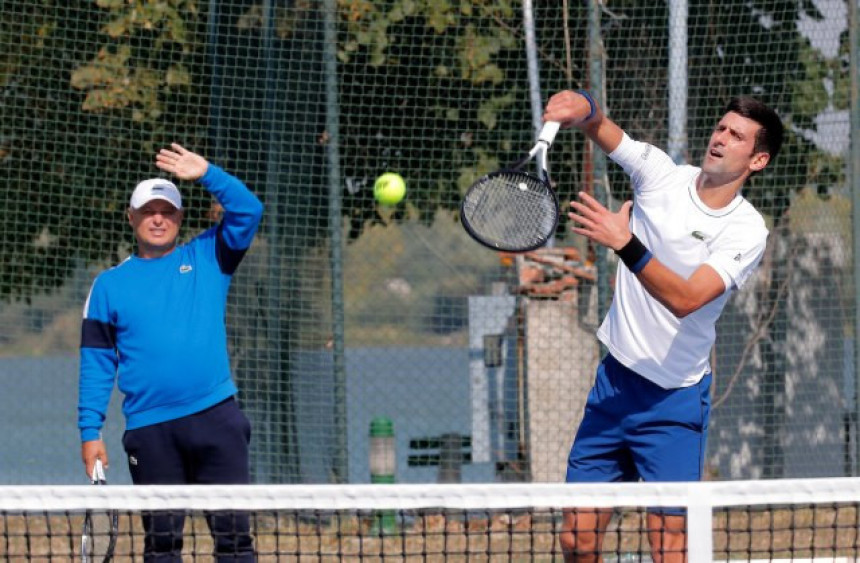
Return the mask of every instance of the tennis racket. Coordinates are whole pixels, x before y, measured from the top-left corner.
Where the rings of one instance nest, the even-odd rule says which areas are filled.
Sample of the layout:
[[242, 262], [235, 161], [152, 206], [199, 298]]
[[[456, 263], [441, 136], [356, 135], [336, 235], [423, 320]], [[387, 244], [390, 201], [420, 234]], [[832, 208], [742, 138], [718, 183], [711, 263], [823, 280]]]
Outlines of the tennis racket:
[[[461, 203], [460, 214], [461, 221], [468, 234], [478, 242], [494, 250], [514, 252], [522, 252], [536, 249], [546, 244], [557, 228], [560, 211], [558, 198], [552, 187], [547, 169], [547, 153], [560, 127], [559, 122], [546, 122], [540, 132], [537, 143], [523, 158], [508, 167], [483, 176], [468, 189]], [[537, 175], [525, 172], [523, 167], [534, 158], [537, 164]]]
[[[85, 514], [81, 543], [81, 558], [83, 563], [94, 563], [100, 560], [105, 563], [112, 561], [118, 533], [118, 512], [112, 509], [106, 514], [96, 514], [88, 509]], [[96, 460], [91, 478], [92, 485], [106, 485], [107, 483], [103, 466], [100, 460]]]

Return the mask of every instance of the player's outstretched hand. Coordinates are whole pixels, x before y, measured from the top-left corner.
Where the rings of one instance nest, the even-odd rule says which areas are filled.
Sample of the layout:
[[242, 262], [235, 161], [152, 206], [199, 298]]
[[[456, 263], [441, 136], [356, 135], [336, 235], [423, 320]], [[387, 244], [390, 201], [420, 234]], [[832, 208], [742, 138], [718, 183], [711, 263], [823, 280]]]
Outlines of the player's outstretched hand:
[[200, 155], [188, 150], [176, 143], [172, 143], [170, 149], [161, 149], [156, 156], [156, 166], [182, 180], [196, 180], [203, 176], [206, 172], [208, 167], [208, 161]]
[[573, 90], [564, 90], [555, 94], [548, 100], [543, 117], [544, 121], [553, 121], [560, 122], [563, 128], [581, 125], [591, 120], [598, 108], [592, 105], [594, 102], [581, 93]]
[[580, 201], [571, 201], [570, 205], [573, 210], [567, 214], [579, 226], [573, 226], [571, 230], [613, 250], [618, 250], [630, 241], [632, 235], [629, 229], [630, 214], [632, 206], [632, 201], [626, 201], [621, 207], [617, 213], [613, 213], [595, 199], [584, 192], [579, 192]]

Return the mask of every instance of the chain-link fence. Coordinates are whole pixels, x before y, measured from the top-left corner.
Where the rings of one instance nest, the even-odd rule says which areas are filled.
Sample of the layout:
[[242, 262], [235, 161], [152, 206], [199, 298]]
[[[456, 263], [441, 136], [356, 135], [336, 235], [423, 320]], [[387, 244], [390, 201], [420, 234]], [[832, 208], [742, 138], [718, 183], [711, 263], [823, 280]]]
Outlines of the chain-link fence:
[[[706, 465], [717, 479], [856, 475], [858, 471], [852, 201], [857, 181], [849, 172], [852, 113], [851, 78], [858, 63], [849, 32], [856, 7], [840, 0], [718, 2], [711, 0], [549, 2], [462, 0], [271, 0], [21, 0], [0, 2], [2, 61], [0, 118], [0, 386], [0, 483], [77, 483], [83, 478], [75, 420], [81, 309], [95, 273], [124, 259], [134, 248], [125, 213], [131, 189], [140, 180], [157, 174], [152, 157], [159, 147], [178, 141], [242, 178], [266, 205], [263, 224], [232, 285], [228, 318], [230, 352], [241, 401], [253, 424], [253, 472], [257, 482], [369, 482], [370, 422], [387, 418], [394, 426], [398, 482], [559, 480], [600, 352], [593, 333], [610, 299], [614, 262], [561, 225], [551, 248], [524, 255], [499, 255], [472, 242], [458, 223], [459, 201], [469, 183], [531, 147], [546, 98], [562, 88], [588, 88], [629, 135], [665, 148], [676, 160], [698, 164], [712, 127], [731, 95], [753, 94], [780, 111], [790, 133], [778, 160], [743, 192], [767, 218], [771, 233], [764, 264], [722, 315], [714, 352], [714, 411]], [[562, 131], [549, 156], [561, 202], [586, 189], [615, 206], [631, 195], [626, 175], [573, 131]], [[219, 211], [202, 188], [182, 185], [187, 204], [185, 239], [217, 219]], [[408, 196], [394, 207], [373, 200], [373, 179], [389, 170], [405, 177]], [[127, 481], [121, 448], [122, 416], [114, 403], [105, 430], [115, 481]]]

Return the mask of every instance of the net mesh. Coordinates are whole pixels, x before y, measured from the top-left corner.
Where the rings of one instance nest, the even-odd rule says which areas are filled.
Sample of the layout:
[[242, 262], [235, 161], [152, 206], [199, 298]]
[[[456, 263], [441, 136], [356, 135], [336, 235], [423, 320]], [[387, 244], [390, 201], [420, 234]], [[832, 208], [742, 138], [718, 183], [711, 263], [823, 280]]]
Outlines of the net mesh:
[[[300, 560], [511, 561], [561, 561], [564, 513], [585, 514], [598, 508], [612, 514], [599, 552], [605, 561], [650, 560], [656, 555], [672, 556], [671, 548], [652, 553], [654, 533], [647, 515], [666, 506], [686, 509], [687, 547], [673, 554], [688, 556], [694, 562], [717, 560], [792, 560], [853, 561], [860, 556], [860, 482], [856, 479], [823, 480], [788, 480], [770, 485], [750, 480], [727, 483], [570, 485], [509, 484], [449, 485], [281, 486], [111, 487], [98, 490], [82, 487], [0, 488], [0, 556], [9, 561], [68, 560], [79, 555], [84, 510], [102, 518], [113, 508], [119, 515], [115, 543], [115, 560], [139, 560], [144, 553], [144, 516], [152, 514], [183, 521], [182, 535], [169, 538], [185, 561], [211, 561], [219, 543], [229, 551], [230, 522], [249, 521], [254, 553], [260, 561]], [[214, 518], [221, 518], [220, 535], [211, 533], [209, 523]], [[95, 527], [95, 538], [108, 534], [108, 526]]]
[[[857, 281], [854, 277], [851, 193], [858, 180], [849, 170], [851, 119], [850, 73], [857, 70], [845, 1], [689, 0], [685, 16], [672, 11], [682, 3], [627, 0], [576, 2], [349, 0], [285, 2], [254, 0], [163, 0], [137, 1], [0, 0], [0, 389], [1, 449], [17, 453], [0, 462], [0, 484], [79, 484], [83, 477], [74, 425], [80, 312], [95, 273], [128, 257], [134, 243], [124, 215], [132, 185], [155, 174], [153, 152], [176, 140], [241, 177], [267, 206], [261, 230], [232, 283], [228, 316], [230, 355], [242, 405], [253, 423], [253, 479], [259, 483], [360, 483], [370, 481], [368, 428], [375, 417], [388, 416], [395, 428], [398, 482], [558, 481], [600, 354], [594, 333], [611, 292], [612, 258], [571, 233], [563, 212], [553, 248], [514, 258], [474, 244], [456, 219], [467, 186], [532, 146], [542, 103], [561, 88], [588, 88], [629, 135], [670, 149], [677, 158], [696, 165], [722, 106], [731, 94], [753, 94], [776, 107], [787, 123], [788, 139], [776, 162], [744, 191], [766, 217], [771, 233], [764, 263], [722, 314], [714, 354], [713, 416], [706, 457], [707, 474], [716, 479], [824, 477], [858, 475], [855, 339]], [[564, 130], [554, 142], [550, 169], [561, 201], [605, 185], [613, 206], [630, 196], [627, 176], [574, 132]], [[209, 226], [220, 210], [200, 188], [182, 184], [187, 206], [183, 238]], [[406, 178], [407, 198], [395, 207], [378, 205], [371, 194], [374, 179], [389, 170]], [[455, 471], [439, 472], [440, 449], [412, 447], [445, 434], [469, 441], [449, 458], [462, 460]], [[114, 402], [104, 434], [114, 461], [122, 457], [122, 415]], [[114, 463], [112, 483], [130, 482], [122, 463]]]
[[461, 216], [465, 228], [482, 242], [492, 248], [505, 251], [529, 251], [544, 245], [554, 233], [558, 221], [559, 205], [554, 192], [541, 180], [529, 174], [513, 171], [503, 171], [490, 174], [471, 187], [464, 197], [461, 209]]

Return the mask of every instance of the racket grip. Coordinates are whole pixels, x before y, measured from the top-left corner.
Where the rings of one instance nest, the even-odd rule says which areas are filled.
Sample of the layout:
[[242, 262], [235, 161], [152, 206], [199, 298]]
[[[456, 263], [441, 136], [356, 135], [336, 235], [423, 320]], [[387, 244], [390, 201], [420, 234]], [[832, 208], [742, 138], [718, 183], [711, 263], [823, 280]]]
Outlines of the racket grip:
[[546, 121], [539, 134], [538, 141], [546, 143], [547, 148], [551, 146], [560, 128], [560, 122], [550, 121]]
[[106, 479], [103, 465], [100, 459], [97, 458], [95, 461], [91, 478], [92, 484], [101, 484], [105, 483]]

